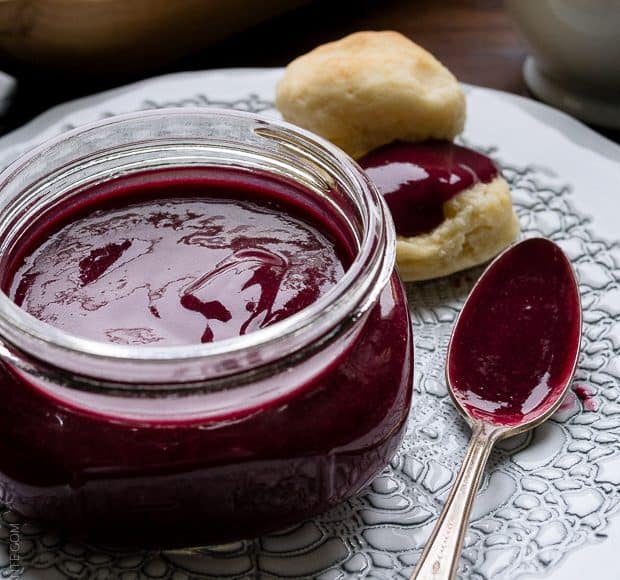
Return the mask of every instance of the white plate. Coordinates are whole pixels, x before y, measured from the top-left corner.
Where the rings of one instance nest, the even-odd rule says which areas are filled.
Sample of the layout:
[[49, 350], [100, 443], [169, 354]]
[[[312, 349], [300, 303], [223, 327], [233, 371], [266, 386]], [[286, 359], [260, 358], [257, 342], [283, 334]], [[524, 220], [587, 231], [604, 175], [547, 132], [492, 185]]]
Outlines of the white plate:
[[[481, 580], [548, 577], [553, 580], [618, 579], [617, 546], [620, 541], [620, 404], [620, 251], [618, 227], [620, 204], [620, 148], [562, 113], [529, 100], [481, 88], [467, 87], [468, 121], [464, 142], [489, 152], [500, 163], [512, 187], [524, 235], [544, 235], [557, 241], [570, 256], [581, 280], [585, 327], [582, 356], [575, 382], [593, 394], [588, 404], [571, 395], [564, 409], [532, 435], [508, 440], [494, 452], [477, 498], [461, 564], [461, 578]], [[434, 524], [466, 445], [468, 431], [450, 403], [443, 381], [443, 360], [451, 325], [478, 270], [409, 287], [416, 344], [416, 392], [406, 440], [390, 465], [363, 494], [324, 515], [286, 532], [193, 555], [173, 553], [118, 553], [98, 547], [67, 544], [6, 512], [2, 514], [4, 577], [10, 574], [8, 555], [19, 547], [19, 561], [28, 579], [77, 578], [153, 578], [175, 580], [190, 578], [406, 578]], [[59, 106], [0, 140], [0, 167], [7, 164], [25, 150], [70, 127], [118, 113], [167, 106], [218, 106], [242, 108], [277, 116], [272, 105], [274, 86], [282, 70], [243, 69], [179, 74], [153, 79]]]

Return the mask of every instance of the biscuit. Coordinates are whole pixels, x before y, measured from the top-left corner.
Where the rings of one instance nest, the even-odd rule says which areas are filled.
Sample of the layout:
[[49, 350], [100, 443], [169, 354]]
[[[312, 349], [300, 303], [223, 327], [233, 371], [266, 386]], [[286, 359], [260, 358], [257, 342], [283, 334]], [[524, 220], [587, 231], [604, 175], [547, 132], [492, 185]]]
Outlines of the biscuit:
[[465, 118], [465, 96], [456, 79], [434, 56], [399, 33], [391, 31], [374, 32], [368, 31], [352, 34], [340, 40], [322, 45], [291, 62], [277, 87], [276, 104], [284, 119], [326, 138], [354, 157], [358, 157], [373, 149], [396, 140], [416, 142], [431, 139], [452, 139], [463, 130]]
[[454, 196], [443, 205], [444, 221], [430, 232], [410, 237], [397, 236], [397, 263], [399, 273], [404, 281], [419, 281], [447, 275], [485, 262], [495, 256], [517, 237], [519, 230], [519, 221], [513, 209], [509, 186], [503, 178], [499, 175], [488, 183], [478, 183]]

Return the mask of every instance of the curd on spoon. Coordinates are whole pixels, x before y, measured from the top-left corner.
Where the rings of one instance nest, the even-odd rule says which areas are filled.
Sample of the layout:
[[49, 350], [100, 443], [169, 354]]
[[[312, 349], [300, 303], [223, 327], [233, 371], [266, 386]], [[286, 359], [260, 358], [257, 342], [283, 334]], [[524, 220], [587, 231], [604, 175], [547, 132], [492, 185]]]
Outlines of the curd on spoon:
[[485, 464], [495, 442], [530, 429], [543, 422], [558, 408], [571, 382], [578, 360], [581, 331], [581, 310], [578, 284], [569, 261], [557, 245], [546, 239], [532, 238], [513, 245], [492, 262], [474, 287], [457, 320], [448, 348], [446, 374], [449, 391], [457, 407], [472, 427], [472, 437], [461, 467], [441, 515], [412, 576], [412, 580], [448, 580], [455, 577], [470, 512]]

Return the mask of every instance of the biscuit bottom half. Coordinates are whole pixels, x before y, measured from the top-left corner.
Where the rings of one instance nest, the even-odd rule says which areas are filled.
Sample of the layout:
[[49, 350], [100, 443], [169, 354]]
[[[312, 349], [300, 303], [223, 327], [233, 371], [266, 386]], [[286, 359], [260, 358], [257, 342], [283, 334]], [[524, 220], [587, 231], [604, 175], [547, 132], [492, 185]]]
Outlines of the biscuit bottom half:
[[519, 232], [519, 224], [517, 216], [513, 209], [509, 186], [500, 175], [488, 183], [478, 183], [447, 201], [443, 207], [445, 220], [431, 232], [411, 237], [397, 236], [397, 265], [401, 278], [405, 281], [419, 281], [444, 276], [488, 261], [515, 240]]

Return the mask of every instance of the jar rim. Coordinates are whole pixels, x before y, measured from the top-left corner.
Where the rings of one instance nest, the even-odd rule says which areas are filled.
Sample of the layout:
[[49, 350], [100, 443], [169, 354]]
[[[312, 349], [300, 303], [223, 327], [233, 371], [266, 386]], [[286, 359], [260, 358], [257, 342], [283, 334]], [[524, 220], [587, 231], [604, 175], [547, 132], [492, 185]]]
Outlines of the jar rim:
[[[266, 327], [241, 336], [202, 344], [152, 346], [115, 344], [82, 337], [53, 326], [36, 318], [17, 305], [4, 291], [0, 291], [0, 338], [14, 348], [46, 363], [58, 365], [57, 355], [61, 353], [138, 365], [144, 363], [162, 364], [184, 361], [216, 361], [223, 356], [230, 357], [253, 348], [264, 348], [277, 343], [281, 347], [290, 338], [311, 329], [318, 330], [327, 317], [343, 319], [350, 315], [351, 305], [357, 305], [357, 313], [368, 310], [388, 281], [393, 271], [395, 259], [395, 233], [391, 217], [383, 198], [358, 165], [342, 151], [327, 141], [305, 130], [285, 122], [246, 112], [208, 107], [210, 108], [171, 108], [125, 114], [86, 124], [48, 140], [20, 157], [0, 173], [0, 208], [7, 204], [5, 186], [36, 159], [46, 155], [53, 147], [79, 140], [89, 133], [107, 127], [165, 118], [229, 120], [252, 123], [274, 133], [298, 140], [314, 154], [320, 154], [324, 161], [336, 164], [357, 190], [364, 205], [361, 209], [367, 219], [357, 253], [344, 275], [335, 285], [313, 303], [293, 315]], [[0, 236], [8, 225], [0, 222]]]

